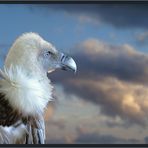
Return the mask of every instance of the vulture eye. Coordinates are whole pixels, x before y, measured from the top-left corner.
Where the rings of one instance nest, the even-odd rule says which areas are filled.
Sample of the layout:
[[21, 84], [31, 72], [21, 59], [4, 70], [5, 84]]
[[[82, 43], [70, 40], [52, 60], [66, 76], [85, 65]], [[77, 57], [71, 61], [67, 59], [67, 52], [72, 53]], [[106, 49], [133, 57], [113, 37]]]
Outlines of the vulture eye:
[[48, 53], [49, 55], [54, 54], [50, 51], [48, 51]]
[[48, 51], [47, 53], [46, 51], [46, 56], [52, 55], [54, 54], [50, 51]]

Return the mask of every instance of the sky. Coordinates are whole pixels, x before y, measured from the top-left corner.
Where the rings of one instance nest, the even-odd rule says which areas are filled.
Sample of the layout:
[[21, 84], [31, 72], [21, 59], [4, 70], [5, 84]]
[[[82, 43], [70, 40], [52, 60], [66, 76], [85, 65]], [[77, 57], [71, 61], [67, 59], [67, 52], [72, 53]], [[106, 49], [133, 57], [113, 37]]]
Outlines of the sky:
[[78, 69], [75, 75], [69, 72], [58, 70], [48, 75], [54, 87], [54, 96], [55, 100], [49, 106], [45, 113], [46, 127], [46, 143], [59, 143], [74, 144], [78, 143], [89, 144], [130, 144], [148, 143], [148, 92], [148, 70], [147, 66], [148, 62], [148, 19], [146, 19], [148, 15], [148, 4], [109, 4], [104, 4], [0, 4], [0, 63], [0, 67], [3, 68], [4, 59], [7, 54], [10, 47], [17, 37], [26, 32], [36, 32], [46, 40], [52, 43], [59, 50], [71, 55], [76, 61]]

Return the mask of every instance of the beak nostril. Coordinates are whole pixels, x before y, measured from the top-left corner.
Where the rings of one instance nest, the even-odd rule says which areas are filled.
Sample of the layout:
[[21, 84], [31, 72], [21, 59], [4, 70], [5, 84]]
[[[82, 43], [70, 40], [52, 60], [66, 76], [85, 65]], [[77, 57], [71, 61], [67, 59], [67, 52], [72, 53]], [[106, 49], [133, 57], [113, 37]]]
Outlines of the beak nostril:
[[61, 59], [62, 62], [65, 56], [63, 55]]

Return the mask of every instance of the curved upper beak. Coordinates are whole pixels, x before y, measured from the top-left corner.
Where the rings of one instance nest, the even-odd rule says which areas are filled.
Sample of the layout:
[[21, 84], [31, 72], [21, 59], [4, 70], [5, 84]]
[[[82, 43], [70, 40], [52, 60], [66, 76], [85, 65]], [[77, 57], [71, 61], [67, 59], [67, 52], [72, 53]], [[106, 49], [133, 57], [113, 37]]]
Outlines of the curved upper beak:
[[67, 70], [74, 72], [75, 74], [77, 70], [77, 66], [75, 62], [72, 57], [62, 54], [61, 57], [61, 68], [62, 70], [66, 70], [69, 71]]

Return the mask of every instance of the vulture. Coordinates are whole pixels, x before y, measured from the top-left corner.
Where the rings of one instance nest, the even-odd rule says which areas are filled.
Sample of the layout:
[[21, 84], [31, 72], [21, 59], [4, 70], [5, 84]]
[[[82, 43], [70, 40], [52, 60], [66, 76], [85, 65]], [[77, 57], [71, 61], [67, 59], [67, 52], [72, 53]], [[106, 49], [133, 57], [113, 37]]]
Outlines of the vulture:
[[69, 70], [75, 73], [77, 69], [76, 64], [73, 58], [57, 50], [55, 46], [45, 40], [38, 34], [33, 32], [23, 34], [16, 39], [13, 44], [9, 50], [5, 60], [4, 65], [2, 69], [0, 69], [0, 144], [45, 144], [45, 127], [43, 115], [46, 108], [49, 102], [53, 100], [52, 95], [52, 91], [53, 87], [47, 74], [57, 69]]

